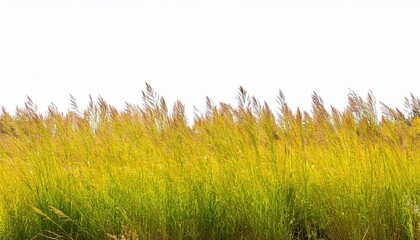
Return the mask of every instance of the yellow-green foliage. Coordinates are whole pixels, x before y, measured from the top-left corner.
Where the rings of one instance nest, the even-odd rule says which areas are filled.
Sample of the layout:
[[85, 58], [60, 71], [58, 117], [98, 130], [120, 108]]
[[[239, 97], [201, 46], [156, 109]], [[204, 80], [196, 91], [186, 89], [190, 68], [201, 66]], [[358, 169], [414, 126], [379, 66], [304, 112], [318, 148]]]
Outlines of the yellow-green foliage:
[[0, 119], [0, 238], [7, 239], [323, 239], [420, 239], [420, 100], [413, 96], [406, 99], [407, 114], [382, 104], [383, 114], [377, 116], [374, 95], [370, 92], [366, 100], [350, 91], [348, 105], [344, 110], [327, 109], [318, 95], [314, 94], [312, 112], [291, 111], [283, 94], [278, 95], [278, 111], [271, 111], [267, 104], [262, 104], [240, 87], [237, 107], [222, 103], [216, 106], [208, 97], [205, 113], [196, 113], [193, 126], [188, 126], [183, 105], [178, 101], [170, 111], [166, 103], [150, 86], [146, 84], [142, 106], [128, 104], [125, 110], [119, 111], [100, 98], [96, 102], [91, 99], [88, 109], [81, 111], [71, 95], [71, 109], [65, 115], [51, 105], [47, 114], [40, 114], [30, 98], [13, 116], [3, 110]]

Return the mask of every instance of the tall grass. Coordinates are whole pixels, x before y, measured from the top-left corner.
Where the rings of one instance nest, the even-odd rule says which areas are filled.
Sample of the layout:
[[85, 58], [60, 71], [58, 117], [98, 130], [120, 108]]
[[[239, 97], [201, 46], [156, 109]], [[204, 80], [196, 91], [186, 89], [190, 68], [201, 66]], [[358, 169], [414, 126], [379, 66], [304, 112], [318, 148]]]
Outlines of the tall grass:
[[119, 111], [100, 98], [95, 102], [92, 98], [86, 110], [79, 109], [75, 98], [70, 96], [71, 108], [66, 114], [60, 113], [53, 104], [45, 115], [40, 113], [30, 98], [13, 116], [4, 110], [0, 116], [0, 238], [5, 239], [420, 239], [420, 100], [413, 96], [406, 99], [406, 113], [382, 104], [383, 114], [378, 116], [375, 97], [370, 92], [365, 100], [352, 91], [348, 96], [348, 105], [343, 111], [325, 107], [321, 97], [313, 93], [311, 112], [290, 109], [281, 91], [278, 97], [278, 109], [274, 111], [250, 95], [241, 87], [238, 93], [238, 105], [214, 104], [208, 97], [205, 113], [196, 112], [193, 126], [188, 126], [183, 105], [177, 101], [171, 111], [164, 100], [147, 83], [141, 105], [128, 104], [124, 111]]

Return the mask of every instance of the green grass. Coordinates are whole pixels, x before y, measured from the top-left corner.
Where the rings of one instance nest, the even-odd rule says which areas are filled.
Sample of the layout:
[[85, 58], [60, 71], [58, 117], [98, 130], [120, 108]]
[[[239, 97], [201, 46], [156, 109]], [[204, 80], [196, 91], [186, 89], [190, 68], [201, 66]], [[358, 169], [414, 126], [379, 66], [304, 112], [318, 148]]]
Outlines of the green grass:
[[59, 113], [53, 105], [47, 114], [40, 115], [31, 99], [12, 116], [4, 110], [0, 118], [0, 239], [7, 239], [420, 239], [420, 136], [419, 99], [413, 96], [406, 99], [407, 113], [383, 105], [384, 114], [378, 119], [373, 93], [364, 100], [353, 92], [349, 93], [349, 104], [343, 111], [325, 109], [320, 96], [314, 95], [312, 112], [291, 111], [282, 93], [278, 96], [279, 110], [272, 112], [266, 104], [261, 104], [241, 87], [238, 96], [238, 106], [215, 105], [208, 99], [205, 113], [197, 113], [193, 127], [187, 125], [183, 104], [176, 102], [171, 112], [164, 101], [148, 84], [143, 94], [143, 105], [128, 105], [124, 111], [118, 111], [100, 98], [96, 104], [92, 99], [89, 107], [82, 111], [71, 96], [72, 110], [65, 114]]

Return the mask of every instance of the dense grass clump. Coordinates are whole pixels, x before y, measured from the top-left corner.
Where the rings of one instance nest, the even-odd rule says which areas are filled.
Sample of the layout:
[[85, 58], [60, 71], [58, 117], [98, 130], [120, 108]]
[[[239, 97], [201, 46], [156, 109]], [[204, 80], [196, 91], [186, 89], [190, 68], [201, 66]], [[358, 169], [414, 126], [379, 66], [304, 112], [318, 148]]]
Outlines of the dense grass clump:
[[193, 126], [187, 124], [184, 107], [180, 102], [176, 102], [171, 112], [164, 101], [148, 84], [143, 94], [143, 105], [129, 105], [122, 111], [118, 111], [100, 98], [96, 101], [91, 100], [88, 109], [80, 110], [72, 96], [70, 111], [64, 114], [51, 105], [47, 114], [40, 114], [30, 98], [13, 116], [4, 110], [0, 116], [0, 239], [420, 239], [420, 100], [413, 96], [406, 99], [407, 113], [382, 104], [383, 112], [379, 118], [376, 112], [376, 102], [372, 93], [365, 99], [350, 91], [348, 105], [344, 110], [327, 109], [318, 95], [314, 94], [312, 112], [291, 111], [282, 93], [278, 97], [279, 110], [273, 111], [240, 88], [237, 107], [222, 103], [217, 106], [208, 98], [205, 113], [196, 113]]

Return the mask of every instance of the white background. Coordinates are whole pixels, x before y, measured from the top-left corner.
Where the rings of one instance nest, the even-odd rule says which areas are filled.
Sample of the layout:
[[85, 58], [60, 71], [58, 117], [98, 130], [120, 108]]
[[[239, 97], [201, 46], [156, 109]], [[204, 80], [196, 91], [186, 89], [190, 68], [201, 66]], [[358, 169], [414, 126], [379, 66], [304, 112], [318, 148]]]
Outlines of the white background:
[[364, 97], [371, 88], [377, 99], [395, 107], [403, 107], [404, 97], [412, 93], [419, 97], [420, 63], [420, 1], [410, 1], [257, 1], [176, 1], [38, 1], [0, 0], [0, 104], [12, 113], [16, 106], [22, 106], [28, 94], [43, 113], [52, 101], [64, 112], [69, 108], [69, 94], [74, 95], [82, 107], [87, 105], [89, 94], [96, 98], [100, 95], [117, 108], [123, 109], [126, 101], [132, 103], [141, 103], [141, 91], [147, 82], [170, 103], [178, 99], [185, 104], [191, 121], [193, 105], [204, 110], [206, 95], [216, 102], [236, 103], [237, 90], [241, 85], [262, 101], [266, 100], [275, 109], [275, 101], [279, 88], [283, 91], [290, 106], [310, 111], [312, 91], [319, 93], [327, 106], [332, 105], [342, 110], [347, 103], [347, 94], [351, 88]]

